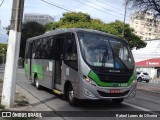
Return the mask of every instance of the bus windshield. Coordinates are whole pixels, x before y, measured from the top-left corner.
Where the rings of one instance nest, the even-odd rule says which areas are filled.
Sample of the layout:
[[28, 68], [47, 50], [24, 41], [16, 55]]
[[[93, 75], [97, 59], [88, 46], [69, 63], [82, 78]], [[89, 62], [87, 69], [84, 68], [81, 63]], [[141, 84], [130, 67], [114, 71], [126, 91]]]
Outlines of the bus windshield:
[[134, 64], [133, 57], [129, 48], [128, 47], [127, 43], [124, 42], [118, 39], [109, 37], [101, 34], [95, 34], [82, 32], [78, 32], [78, 37], [80, 42], [81, 50], [82, 55], [84, 60], [91, 66], [98, 67], [103, 67], [121, 69], [132, 69], [134, 68]]

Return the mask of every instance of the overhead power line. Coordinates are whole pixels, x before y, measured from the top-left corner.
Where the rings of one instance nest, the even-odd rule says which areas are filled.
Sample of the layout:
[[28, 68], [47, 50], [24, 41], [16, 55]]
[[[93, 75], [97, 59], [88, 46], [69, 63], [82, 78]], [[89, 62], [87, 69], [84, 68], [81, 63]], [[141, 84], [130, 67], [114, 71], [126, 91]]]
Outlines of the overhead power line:
[[[111, 14], [107, 12], [92, 6], [86, 4], [78, 0], [76, 0], [76, 1], [89, 7], [104, 13], [114, 16], [118, 18], [122, 17], [121, 18], [123, 17], [121, 16], [117, 16], [113, 14]], [[59, 8], [66, 11], [71, 12], [72, 12], [72, 11], [62, 7], [53, 3], [43, 0], [40, 0], [43, 2], [48, 4]]]
[[113, 12], [120, 15], [124, 15], [121, 13], [117, 12], [110, 9], [108, 9], [104, 7], [92, 2], [88, 0], [84, 0], [87, 1], [95, 5], [105, 9], [109, 11]]
[[111, 7], [117, 9], [117, 10], [125, 12], [125, 10], [123, 10], [111, 5], [101, 1], [102, 0], [95, 0], [101, 3]]
[[[84, 5], [94, 9], [102, 12], [116, 17], [119, 18], [120, 18], [120, 16], [114, 15], [105, 11], [102, 10], [92, 6], [82, 2], [78, 0], [75, 0], [78, 2]], [[122, 16], [121, 15], [121, 17], [122, 17]]]
[[0, 3], [0, 8], [4, 2], [4, 0], [2, 0], [1, 5]]
[[44, 0], [40, 0], [43, 2], [51, 5], [64, 10], [70, 12], [71, 12], [71, 11], [67, 9], [62, 7], [49, 2], [48, 2]]

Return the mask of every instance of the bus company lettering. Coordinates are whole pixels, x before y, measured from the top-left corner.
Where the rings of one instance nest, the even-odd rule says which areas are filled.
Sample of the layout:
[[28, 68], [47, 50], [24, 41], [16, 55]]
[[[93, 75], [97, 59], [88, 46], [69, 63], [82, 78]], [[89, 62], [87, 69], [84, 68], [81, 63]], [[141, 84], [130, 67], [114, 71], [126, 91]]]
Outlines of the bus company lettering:
[[109, 72], [119, 72], [117, 73], [121, 72], [118, 70], [109, 70]]
[[146, 62], [146, 64], [151, 65], [160, 65], [160, 63], [158, 62]]

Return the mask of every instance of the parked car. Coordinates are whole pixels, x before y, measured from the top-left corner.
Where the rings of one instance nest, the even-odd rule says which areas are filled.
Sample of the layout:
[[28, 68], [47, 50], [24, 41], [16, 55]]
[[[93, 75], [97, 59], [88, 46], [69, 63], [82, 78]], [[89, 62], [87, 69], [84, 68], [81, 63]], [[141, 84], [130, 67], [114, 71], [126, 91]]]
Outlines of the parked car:
[[148, 83], [151, 79], [151, 78], [147, 72], [137, 72], [137, 81], [142, 82], [142, 81], [146, 81]]

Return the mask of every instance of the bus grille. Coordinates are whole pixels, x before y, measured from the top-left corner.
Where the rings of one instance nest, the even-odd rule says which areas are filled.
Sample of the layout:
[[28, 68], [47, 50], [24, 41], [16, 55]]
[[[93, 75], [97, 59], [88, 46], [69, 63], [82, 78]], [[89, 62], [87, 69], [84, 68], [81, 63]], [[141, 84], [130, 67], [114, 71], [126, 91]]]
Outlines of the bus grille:
[[128, 91], [121, 93], [106, 93], [102, 91], [96, 91], [103, 97], [121, 97], [125, 96], [129, 93], [129, 89]]
[[117, 82], [115, 83], [119, 82], [118, 83], [124, 82], [128, 82], [129, 78], [130, 80], [131, 75], [123, 74], [118, 74], [116, 73], [111, 75], [106, 73], [107, 74], [98, 74], [99, 77], [101, 81], [106, 82]]
[[112, 82], [117, 83], [127, 83], [129, 80], [133, 72], [133, 70], [129, 70], [127, 71], [123, 70], [119, 70], [122, 72], [118, 73], [112, 73], [108, 71], [110, 70], [100, 70], [94, 69], [94, 71], [98, 76], [102, 82], [114, 83]]

